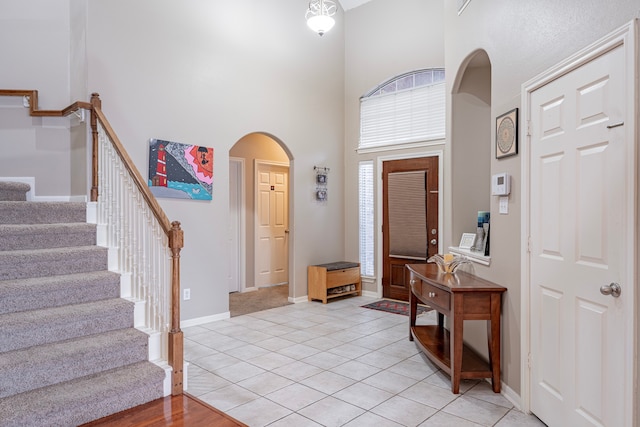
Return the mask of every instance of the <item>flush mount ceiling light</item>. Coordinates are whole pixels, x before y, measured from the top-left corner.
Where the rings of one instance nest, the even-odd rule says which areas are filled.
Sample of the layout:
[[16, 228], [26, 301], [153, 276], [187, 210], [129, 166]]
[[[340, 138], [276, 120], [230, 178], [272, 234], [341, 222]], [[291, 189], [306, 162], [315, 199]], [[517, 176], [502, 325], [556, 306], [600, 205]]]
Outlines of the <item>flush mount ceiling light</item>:
[[333, 16], [336, 12], [336, 2], [329, 0], [314, 0], [309, 2], [309, 6], [305, 16], [307, 24], [310, 28], [321, 36], [332, 28], [335, 23]]

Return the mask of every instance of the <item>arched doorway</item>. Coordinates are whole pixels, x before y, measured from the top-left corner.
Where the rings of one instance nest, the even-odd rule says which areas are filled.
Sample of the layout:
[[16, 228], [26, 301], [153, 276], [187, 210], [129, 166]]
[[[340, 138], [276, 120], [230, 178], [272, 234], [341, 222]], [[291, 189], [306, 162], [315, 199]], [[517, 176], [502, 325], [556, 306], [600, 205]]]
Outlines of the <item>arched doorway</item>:
[[[447, 173], [451, 180], [450, 213], [450, 246], [457, 248], [463, 233], [478, 233], [478, 211], [491, 211], [492, 123], [492, 69], [490, 60], [485, 50], [476, 50], [468, 55], [457, 71], [452, 86], [451, 101], [451, 117], [449, 169]], [[486, 349], [487, 338], [486, 323], [482, 321], [467, 321], [465, 325], [465, 331], [469, 331], [466, 342], [483, 356], [488, 357]], [[490, 256], [484, 256], [484, 250], [465, 251], [465, 255], [474, 260], [473, 268], [481, 274], [490, 262]]]
[[470, 54], [461, 65], [452, 88], [451, 151], [451, 171], [452, 205], [451, 209], [452, 221], [450, 241], [456, 247], [463, 233], [476, 231], [476, 221], [478, 211], [490, 211], [491, 193], [490, 184], [491, 170], [491, 64], [487, 53], [482, 49]]
[[275, 285], [289, 285], [289, 251], [288, 225], [290, 194], [288, 180], [291, 156], [284, 144], [276, 138], [268, 134], [257, 132], [244, 136], [229, 150], [230, 166], [230, 223], [228, 240], [229, 244], [229, 291], [241, 293]]

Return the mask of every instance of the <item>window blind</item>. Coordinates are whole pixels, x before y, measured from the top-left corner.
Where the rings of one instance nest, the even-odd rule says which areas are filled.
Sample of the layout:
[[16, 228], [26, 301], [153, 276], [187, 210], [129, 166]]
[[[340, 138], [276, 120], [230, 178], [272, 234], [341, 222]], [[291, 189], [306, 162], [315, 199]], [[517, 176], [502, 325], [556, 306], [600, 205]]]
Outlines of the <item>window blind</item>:
[[388, 196], [389, 248], [389, 255], [404, 258], [412, 258], [426, 260], [427, 250], [426, 201], [426, 171], [412, 171], [410, 172], [401, 172], [389, 173], [387, 180]]
[[359, 248], [361, 269], [362, 275], [372, 277], [374, 276], [374, 185], [373, 161], [363, 161], [359, 163]]
[[440, 83], [382, 95], [361, 98], [361, 124], [359, 148], [368, 148], [445, 138], [445, 83]]

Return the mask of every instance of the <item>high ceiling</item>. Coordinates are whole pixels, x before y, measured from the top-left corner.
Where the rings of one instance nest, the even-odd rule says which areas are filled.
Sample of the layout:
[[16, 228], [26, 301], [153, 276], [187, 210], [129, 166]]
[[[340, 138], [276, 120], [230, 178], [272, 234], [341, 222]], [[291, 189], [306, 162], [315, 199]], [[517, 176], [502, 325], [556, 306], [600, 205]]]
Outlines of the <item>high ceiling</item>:
[[350, 9], [352, 9], [361, 5], [371, 0], [339, 0], [340, 5], [341, 5], [343, 10], [346, 11]]

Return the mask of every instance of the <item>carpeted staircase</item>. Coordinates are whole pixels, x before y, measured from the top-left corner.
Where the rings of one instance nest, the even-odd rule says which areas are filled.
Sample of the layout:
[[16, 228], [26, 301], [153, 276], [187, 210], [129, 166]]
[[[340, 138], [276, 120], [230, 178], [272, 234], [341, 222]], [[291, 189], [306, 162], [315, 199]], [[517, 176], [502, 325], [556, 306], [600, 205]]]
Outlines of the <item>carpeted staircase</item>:
[[148, 361], [148, 335], [134, 328], [134, 303], [120, 298], [119, 274], [107, 271], [107, 249], [96, 245], [96, 225], [86, 223], [86, 207], [84, 203], [48, 202], [28, 202], [25, 197], [29, 184], [0, 182], [0, 426], [76, 426], [141, 404], [162, 397], [165, 370]]

